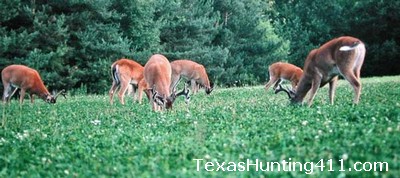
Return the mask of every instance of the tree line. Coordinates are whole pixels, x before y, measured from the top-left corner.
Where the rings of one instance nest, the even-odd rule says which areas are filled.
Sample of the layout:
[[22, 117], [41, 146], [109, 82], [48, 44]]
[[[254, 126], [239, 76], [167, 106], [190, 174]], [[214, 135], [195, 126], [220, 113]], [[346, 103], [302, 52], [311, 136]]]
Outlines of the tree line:
[[144, 65], [151, 55], [157, 53], [163, 54], [171, 61], [178, 59], [191, 59], [206, 66], [210, 80], [221, 86], [231, 86], [236, 84], [251, 85], [265, 83], [268, 78], [268, 65], [278, 61], [286, 61], [302, 67], [308, 52], [335, 37], [347, 35], [361, 39], [367, 45], [367, 53], [361, 76], [395, 75], [400, 73], [399, 52], [400, 34], [400, 1], [390, 0], [385, 1], [365, 0], [359, 2], [344, 0], [326, 1], [304, 0], [300, 1], [286, 0], [138, 0], [55, 0], [51, 1], [37, 0], [9, 0], [0, 2], [0, 69], [11, 64], [24, 64], [38, 70], [49, 89], [69, 89], [86, 87], [88, 93], [105, 93], [111, 85], [110, 66], [115, 60], [122, 58], [132, 59]]

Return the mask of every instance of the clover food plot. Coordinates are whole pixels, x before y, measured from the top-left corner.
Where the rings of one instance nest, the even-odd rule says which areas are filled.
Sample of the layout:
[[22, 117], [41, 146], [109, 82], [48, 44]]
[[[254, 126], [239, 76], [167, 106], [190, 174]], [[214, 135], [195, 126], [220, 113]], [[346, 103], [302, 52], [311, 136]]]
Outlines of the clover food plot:
[[[147, 100], [140, 105], [126, 97], [126, 106], [115, 103], [111, 107], [107, 95], [71, 96], [67, 99], [60, 99], [54, 106], [38, 101], [33, 105], [26, 101], [21, 107], [15, 99], [7, 106], [1, 105], [2, 116], [1, 120], [3, 125], [0, 129], [0, 177], [49, 177], [76, 176], [80, 177], [121, 176], [163, 177], [167, 176], [196, 177], [252, 176], [263, 175], [280, 177], [307, 176], [306, 170], [263, 172], [250, 166], [250, 170], [232, 172], [217, 170], [215, 166], [213, 172], [207, 172], [204, 168], [205, 162], [220, 163], [255, 161], [276, 161], [317, 162], [323, 159], [326, 167], [322, 171], [315, 168], [312, 175], [319, 177], [348, 175], [352, 176], [373, 175], [393, 177], [400, 175], [399, 155], [400, 145], [400, 76], [393, 77], [371, 78], [362, 79], [363, 87], [360, 105], [352, 106], [353, 91], [349, 84], [342, 79], [338, 86], [334, 105], [328, 105], [327, 87], [320, 89], [311, 108], [295, 106], [290, 106], [285, 94], [274, 95], [272, 90], [265, 91], [262, 86], [224, 89], [217, 89], [209, 96], [205, 95], [203, 90], [192, 97], [190, 105], [186, 107], [183, 98], [178, 98], [174, 105], [173, 111], [161, 113], [152, 112]], [[389, 167], [389, 172], [359, 171], [348, 171], [355, 162], [386, 162]], [[332, 172], [328, 171], [329, 167], [326, 162], [331, 160]], [[203, 159], [199, 168], [195, 159]], [[345, 167], [345, 171], [340, 171], [341, 165]]]

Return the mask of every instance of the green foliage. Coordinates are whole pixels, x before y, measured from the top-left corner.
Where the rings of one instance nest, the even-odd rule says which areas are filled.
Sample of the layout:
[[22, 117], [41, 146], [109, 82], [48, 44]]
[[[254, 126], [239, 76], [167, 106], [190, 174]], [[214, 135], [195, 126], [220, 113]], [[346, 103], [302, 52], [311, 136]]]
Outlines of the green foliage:
[[224, 1], [214, 1], [214, 8], [219, 12], [220, 17], [217, 23], [221, 29], [213, 43], [217, 44], [229, 50], [229, 57], [225, 65], [226, 75], [221, 78], [221, 82], [228, 84], [232, 84], [238, 81], [245, 84], [250, 84], [259, 83], [265, 81], [266, 75], [268, 72], [268, 65], [274, 61], [281, 60], [286, 58], [288, 48], [284, 44], [285, 40], [275, 33], [274, 29], [264, 11], [268, 4], [262, 1], [249, 1], [228, 0]]
[[341, 19], [340, 16], [345, 9], [338, 5], [338, 2], [330, 1], [314, 1], [310, 0], [302, 1], [292, 1], [289, 0], [285, 1], [275, 1], [273, 16], [275, 26], [279, 34], [288, 38], [290, 42], [290, 54], [287, 60], [291, 63], [302, 67], [305, 59], [311, 49], [317, 48], [324, 43], [340, 34], [340, 32], [334, 32], [336, 28], [340, 27], [339, 23]]
[[73, 89], [85, 85], [90, 93], [105, 93], [110, 86], [109, 65], [114, 61], [121, 58], [133, 59], [144, 65], [152, 54], [159, 53], [166, 55], [170, 61], [178, 59], [191, 59], [205, 66], [211, 80], [221, 86], [252, 85], [266, 82], [269, 64], [278, 61], [286, 61], [302, 67], [305, 59], [310, 50], [317, 47], [335, 37], [346, 35], [354, 36], [364, 41], [367, 47], [367, 54], [362, 72], [362, 76], [399, 74], [399, 23], [400, 1], [393, 0], [385, 1], [366, 0], [361, 2], [343, 0], [333, 1], [320, 1], [306, 0], [302, 1], [284, 0], [280, 1], [244, 0], [116, 0], [83, 1], [79, 0], [63, 1], [30, 1], [9, 0], [0, 2], [0, 69], [15, 63], [28, 65], [35, 68], [42, 74], [45, 84], [52, 89]]
[[172, 61], [178, 59], [189, 59], [205, 65], [211, 81], [220, 81], [225, 75], [221, 74], [223, 71], [229, 57], [229, 51], [212, 43], [220, 28], [214, 24], [218, 21], [218, 13], [213, 10], [213, 1], [183, 0], [182, 2], [176, 1], [165, 1], [164, 6], [169, 7], [171, 11], [164, 12], [163, 19], [164, 24], [161, 29], [160, 39], [160, 43], [163, 47], [163, 53]]
[[354, 17], [347, 19], [351, 33], [357, 34], [367, 45], [367, 58], [364, 66], [365, 70], [363, 73], [368, 76], [377, 75], [395, 75], [400, 67], [400, 62], [399, 64], [398, 59], [400, 48], [400, 6], [400, 2], [395, 0], [383, 1], [366, 0], [368, 1], [356, 2], [347, 16]]
[[366, 43], [367, 53], [362, 72], [362, 76], [385, 75], [395, 75], [400, 67], [400, 63], [396, 62], [398, 54], [392, 50], [399, 51], [399, 32], [400, 2], [395, 0], [385, 1], [380, 1], [368, 0], [360, 2], [343, 0], [337, 1], [314, 1], [310, 0], [302, 1], [295, 1], [287, 0], [285, 1], [274, 1], [271, 11], [273, 19], [274, 26], [277, 30], [279, 35], [287, 37], [290, 42], [290, 52], [288, 61], [297, 65], [303, 66], [304, 61], [310, 50], [319, 46], [333, 38], [340, 36], [347, 35], [357, 37]]
[[17, 7], [19, 7], [21, 4], [20, 0], [9, 0], [2, 2], [0, 8], [0, 22], [5, 22], [9, 20], [18, 16], [18, 12]]
[[[359, 105], [352, 105], [353, 90], [346, 81], [339, 81], [334, 105], [328, 104], [327, 87], [320, 89], [311, 108], [304, 106], [290, 106], [285, 94], [274, 95], [272, 90], [265, 91], [263, 86], [233, 88], [227, 89], [216, 88], [211, 95], [206, 95], [202, 92], [192, 96], [191, 103], [187, 107], [182, 98], [178, 98], [174, 104], [174, 110], [167, 112], [152, 112], [150, 106], [146, 101], [142, 104], [134, 103], [128, 97], [126, 105], [115, 103], [111, 106], [107, 95], [85, 95], [85, 85], [75, 92], [79, 96], [70, 96], [66, 99], [61, 98], [53, 106], [37, 99], [35, 105], [27, 102], [20, 106], [15, 99], [8, 105], [0, 105], [1, 116], [0, 141], [0, 177], [263, 177], [368, 177], [372, 174], [381, 177], [397, 177], [400, 173], [398, 155], [400, 147], [400, 104], [398, 100], [400, 93], [400, 76], [389, 77], [362, 79], [363, 91]], [[328, 164], [322, 172], [315, 166], [312, 175], [306, 175], [304, 170], [272, 172], [255, 171], [252, 166], [251, 171], [235, 172], [206, 172], [202, 164], [198, 172], [195, 159], [204, 159], [204, 161], [235, 162], [258, 159], [263, 162], [279, 162], [290, 160], [304, 163], [307, 161], [316, 163], [322, 159], [326, 161], [332, 159], [333, 172], [328, 171]], [[364, 162], [388, 162], [389, 172], [368, 171], [347, 171], [357, 161]], [[345, 171], [340, 172], [340, 159], [344, 159]]]
[[14, 63], [18, 63], [27, 65], [36, 69], [40, 72], [45, 83], [49, 88], [56, 89], [69, 89], [80, 86], [84, 82], [88, 87], [88, 92], [93, 93], [104, 93], [104, 88], [108, 87], [108, 69], [111, 62], [123, 56], [129, 56], [132, 54], [131, 47], [132, 45], [127, 37], [123, 37], [118, 24], [113, 21], [120, 19], [121, 15], [109, 9], [112, 4], [108, 1], [85, 2], [79, 1], [69, 1], [61, 4], [56, 2], [51, 3], [39, 2], [34, 1], [32, 2], [23, 2], [21, 6], [15, 10], [20, 14], [5, 20], [8, 20], [0, 23], [8, 28], [1, 28], [6, 38], [2, 38], [0, 55], [7, 60], [2, 61], [1, 65], [4, 66]]
[[117, 0], [112, 4], [112, 9], [121, 14], [121, 19], [118, 20], [119, 25], [119, 29], [127, 39], [130, 42], [129, 47], [133, 52], [124, 56], [128, 58], [132, 58], [140, 63], [144, 65], [151, 54], [159, 51], [161, 47], [160, 46], [160, 30], [162, 23], [160, 19], [157, 19], [156, 14], [158, 8], [161, 8], [161, 5], [157, 5], [157, 1], [153, 0], [146, 1], [140, 0]]

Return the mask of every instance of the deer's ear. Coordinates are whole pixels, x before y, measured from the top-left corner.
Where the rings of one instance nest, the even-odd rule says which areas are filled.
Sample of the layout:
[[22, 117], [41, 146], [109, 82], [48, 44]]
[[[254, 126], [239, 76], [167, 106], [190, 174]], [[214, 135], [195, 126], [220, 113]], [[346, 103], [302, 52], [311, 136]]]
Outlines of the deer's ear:
[[214, 83], [212, 82], [210, 82], [210, 87], [205, 87], [205, 90], [206, 94], [209, 94], [213, 91], [214, 87]]
[[277, 88], [275, 90], [275, 94], [276, 94], [280, 92], [285, 92], [288, 96], [290, 100], [294, 98], [295, 96], [295, 92], [293, 90], [289, 89], [287, 89], [283, 88], [281, 84], [279, 84]]
[[152, 98], [155, 103], [156, 101], [156, 104], [160, 106], [164, 106], [166, 102], [164, 98], [165, 97], [160, 96], [157, 91], [154, 90], [153, 93]]
[[164, 106], [165, 102], [161, 97], [161, 99], [158, 97], [157, 97], [153, 100], [155, 101], [157, 105], [162, 106]]
[[156, 90], [153, 89], [155, 88], [149, 88], [151, 89], [147, 89], [147, 92], [148, 90], [151, 95], [153, 99], [154, 99], [157, 94], [158, 94]]
[[66, 94], [65, 89], [60, 90], [62, 91], [57, 92], [53, 91], [53, 95], [56, 100], [60, 94], [61, 95], [66, 99]]

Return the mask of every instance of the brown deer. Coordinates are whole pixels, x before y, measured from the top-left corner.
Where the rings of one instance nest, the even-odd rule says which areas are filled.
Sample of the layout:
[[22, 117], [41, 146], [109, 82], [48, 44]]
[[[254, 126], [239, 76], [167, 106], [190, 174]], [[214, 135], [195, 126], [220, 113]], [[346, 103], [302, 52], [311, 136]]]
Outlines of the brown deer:
[[172, 74], [171, 66], [167, 58], [160, 54], [156, 54], [151, 57], [145, 65], [144, 70], [144, 77], [147, 83], [147, 86], [151, 88], [147, 89], [150, 91], [151, 95], [152, 108], [155, 111], [163, 110], [164, 108], [168, 109], [172, 109], [172, 105], [176, 98], [181, 95], [185, 95], [188, 99], [189, 92], [186, 88], [181, 92], [177, 94], [174, 92], [170, 92], [169, 88], [171, 84], [171, 72]]
[[39, 74], [36, 70], [23, 65], [10, 65], [3, 69], [1, 73], [4, 90], [3, 95], [3, 103], [8, 103], [10, 98], [14, 95], [18, 88], [21, 88], [20, 95], [20, 104], [22, 104], [25, 96], [25, 93], [28, 92], [32, 103], [34, 102], [34, 95], [38, 96], [46, 102], [49, 103], [56, 103], [57, 98], [61, 93], [65, 97], [65, 92], [66, 91], [62, 90], [58, 93], [53, 95], [49, 93], [42, 80]]
[[171, 63], [172, 73], [170, 90], [171, 92], [175, 90], [177, 85], [181, 78], [182, 77], [186, 78], [187, 80], [191, 82], [192, 89], [193, 93], [197, 92], [198, 88], [198, 85], [205, 88], [205, 92], [208, 94], [212, 93], [213, 88], [213, 84], [211, 83], [210, 82], [204, 66], [193, 61], [189, 60], [176, 60], [172, 62]]
[[270, 78], [269, 82], [265, 85], [265, 90], [268, 90], [270, 86], [274, 84], [273, 90], [274, 89], [275, 90], [278, 86], [278, 85], [282, 83], [283, 80], [287, 80], [290, 81], [293, 89], [296, 89], [298, 83], [303, 73], [302, 69], [292, 64], [280, 62], [276, 62], [269, 66], [269, 72]]
[[303, 76], [302, 76], [295, 92], [285, 89], [280, 86], [275, 92], [276, 93], [283, 91], [287, 93], [292, 103], [301, 103], [308, 92], [311, 88], [311, 90], [308, 102], [308, 106], [311, 106], [314, 98], [318, 89], [329, 83], [329, 93], [330, 103], [333, 104], [334, 100], [335, 90], [338, 78], [338, 75], [342, 75], [350, 84], [353, 88], [355, 93], [353, 103], [357, 104], [359, 101], [362, 87], [360, 79], [360, 72], [364, 59], [366, 51], [364, 43], [360, 40], [356, 38], [348, 36], [336, 38], [322, 45], [320, 48], [312, 50], [307, 57], [305, 61]]
[[[112, 80], [113, 80], [111, 88], [109, 92], [110, 99], [110, 103], [113, 104], [113, 98], [114, 94], [119, 87], [118, 97], [120, 101], [123, 106], [125, 104], [124, 97], [129, 85], [133, 85], [133, 92], [132, 92], [134, 102], [136, 99], [136, 90], [137, 88], [141, 88], [139, 83], [144, 77], [143, 75], [144, 67], [135, 61], [127, 59], [122, 59], [115, 61], [111, 66], [111, 72]], [[142, 97], [142, 91], [144, 90], [139, 90], [138, 93], [138, 97], [139, 103], [141, 103]]]

